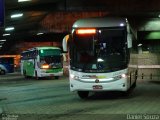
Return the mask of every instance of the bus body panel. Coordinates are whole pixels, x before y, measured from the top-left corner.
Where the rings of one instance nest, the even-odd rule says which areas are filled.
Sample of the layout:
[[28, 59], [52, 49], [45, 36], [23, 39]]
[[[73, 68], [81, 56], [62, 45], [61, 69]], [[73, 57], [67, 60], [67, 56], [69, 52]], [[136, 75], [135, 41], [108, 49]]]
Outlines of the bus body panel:
[[29, 60], [28, 62], [26, 59], [23, 63], [23, 71], [25, 71], [27, 76], [34, 76], [34, 72], [35, 70], [34, 65], [34, 61], [33, 60]]
[[[109, 73], [97, 73], [99, 74], [93, 73], [86, 73], [78, 72], [71, 70], [70, 71], [70, 90], [73, 91], [105, 91], [127, 91], [130, 87], [130, 80], [129, 80], [130, 78], [128, 74], [128, 69], [118, 71]], [[93, 89], [94, 86], [97, 86], [95, 85], [102, 86], [102, 89]], [[120, 76], [124, 74], [127, 76], [123, 77], [122, 77]], [[98, 79], [98, 83], [97, 81]]]

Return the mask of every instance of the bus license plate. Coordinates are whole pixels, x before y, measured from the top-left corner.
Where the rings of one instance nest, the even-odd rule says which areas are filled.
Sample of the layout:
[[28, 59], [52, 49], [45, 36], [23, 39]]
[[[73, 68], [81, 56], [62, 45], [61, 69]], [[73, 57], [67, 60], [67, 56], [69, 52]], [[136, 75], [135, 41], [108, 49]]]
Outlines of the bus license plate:
[[102, 85], [94, 85], [93, 88], [95, 90], [99, 90], [103, 89]]

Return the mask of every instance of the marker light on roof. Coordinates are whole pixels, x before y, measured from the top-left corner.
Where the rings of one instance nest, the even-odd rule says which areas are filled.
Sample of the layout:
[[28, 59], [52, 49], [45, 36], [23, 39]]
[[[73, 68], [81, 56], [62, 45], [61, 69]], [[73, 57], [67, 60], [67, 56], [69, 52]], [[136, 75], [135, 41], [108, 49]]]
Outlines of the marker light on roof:
[[77, 31], [76, 29], [76, 34], [95, 34], [96, 33], [96, 29], [78, 29]]

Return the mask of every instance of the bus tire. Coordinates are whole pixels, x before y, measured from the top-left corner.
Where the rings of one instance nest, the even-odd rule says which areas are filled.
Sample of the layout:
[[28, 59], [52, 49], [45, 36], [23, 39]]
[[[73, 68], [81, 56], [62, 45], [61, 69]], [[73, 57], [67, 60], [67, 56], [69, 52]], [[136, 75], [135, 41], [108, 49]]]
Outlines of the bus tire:
[[35, 73], [35, 79], [38, 80], [39, 80], [39, 78], [36, 70]]
[[132, 86], [132, 88], [133, 90], [136, 86], [136, 79]]
[[124, 91], [122, 92], [122, 96], [125, 97], [129, 97], [130, 93], [131, 95], [131, 90], [130, 89], [126, 91]]
[[23, 74], [25, 78], [28, 78], [28, 75], [27, 77], [26, 72], [27, 71], [23, 70]]
[[55, 76], [55, 79], [59, 79], [59, 76]]
[[131, 88], [134, 89], [135, 88], [137, 84], [138, 72], [136, 69], [135, 76], [135, 81], [132, 86]]
[[78, 95], [81, 99], [85, 99], [88, 98], [89, 92], [90, 91], [78, 91], [78, 93], [77, 91]]

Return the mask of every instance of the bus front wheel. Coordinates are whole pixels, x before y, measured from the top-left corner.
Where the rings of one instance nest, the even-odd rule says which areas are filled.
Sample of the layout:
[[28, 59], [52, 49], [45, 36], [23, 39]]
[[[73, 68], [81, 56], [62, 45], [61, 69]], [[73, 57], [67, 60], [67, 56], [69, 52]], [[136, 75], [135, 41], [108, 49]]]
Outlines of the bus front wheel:
[[38, 74], [36, 70], [35, 72], [35, 79], [38, 80], [39, 80]]
[[27, 77], [26, 72], [27, 71], [23, 70], [23, 74], [25, 78], [28, 78], [28, 75]]
[[59, 76], [55, 76], [55, 79], [59, 79]]
[[86, 99], [88, 97], [89, 93], [89, 91], [79, 91], [77, 92], [79, 97], [83, 99]]

